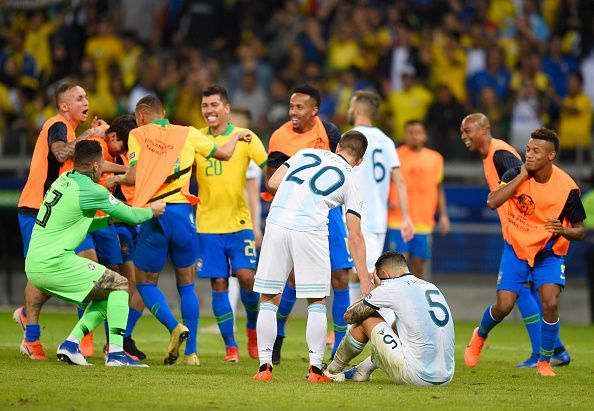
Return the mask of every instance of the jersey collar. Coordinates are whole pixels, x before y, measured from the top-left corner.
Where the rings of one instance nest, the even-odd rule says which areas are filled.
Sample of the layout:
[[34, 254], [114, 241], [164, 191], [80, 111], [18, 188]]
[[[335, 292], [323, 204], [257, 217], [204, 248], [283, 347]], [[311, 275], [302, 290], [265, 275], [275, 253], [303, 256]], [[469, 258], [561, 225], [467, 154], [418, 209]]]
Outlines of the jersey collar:
[[150, 123], [153, 124], [157, 125], [163, 128], [164, 128], [171, 124], [170, 123], [168, 119], [166, 118], [162, 119], [156, 119], [151, 121]]
[[231, 123], [229, 121], [226, 128], [221, 134], [217, 135], [212, 134], [211, 129], [209, 126], [207, 132], [210, 135], [214, 137], [223, 136], [227, 136], [231, 134], [235, 126]]
[[346, 158], [342, 156], [343, 155], [337, 153], [338, 156], [346, 162], [349, 166], [350, 168], [350, 164], [346, 159]]
[[396, 282], [396, 281], [405, 276], [411, 276], [414, 274], [410, 273], [407, 273], [395, 278], [391, 278], [381, 279], [381, 284], [384, 285], [384, 284]]

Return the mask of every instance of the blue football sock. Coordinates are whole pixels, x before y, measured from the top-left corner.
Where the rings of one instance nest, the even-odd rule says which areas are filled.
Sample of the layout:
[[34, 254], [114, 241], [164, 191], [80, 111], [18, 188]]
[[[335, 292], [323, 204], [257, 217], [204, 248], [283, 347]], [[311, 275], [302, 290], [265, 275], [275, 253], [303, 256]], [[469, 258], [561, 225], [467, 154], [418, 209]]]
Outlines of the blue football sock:
[[197, 353], [197, 336], [199, 316], [199, 302], [195, 290], [194, 283], [189, 284], [177, 287], [180, 295], [182, 319], [183, 323], [189, 330], [189, 337], [186, 343], [185, 351], [185, 355], [189, 355], [193, 353]]
[[350, 303], [349, 288], [342, 290], [334, 289], [334, 295], [332, 307], [332, 313], [334, 325], [334, 331], [335, 339], [332, 354], [334, 355], [347, 330], [347, 325], [343, 318], [346, 311]]
[[218, 326], [226, 346], [231, 346], [236, 347], [238, 346], [235, 340], [233, 328], [234, 326], [234, 321], [233, 312], [229, 300], [228, 291], [224, 291], [220, 292], [212, 291], [212, 306], [214, 315], [215, 315]]
[[294, 305], [296, 301], [296, 290], [287, 283], [283, 291], [280, 304], [279, 305], [277, 313], [277, 336], [281, 337], [285, 337], [285, 327], [287, 319], [292, 310]]
[[491, 314], [491, 305], [485, 311], [482, 318], [478, 331], [478, 335], [483, 338], [487, 338], [488, 334], [500, 321], [494, 319]]
[[38, 324], [26, 324], [25, 334], [25, 338], [27, 342], [34, 342], [40, 339], [40, 325]]
[[24, 317], [26, 318], [27, 314], [26, 313], [26, 309], [23, 305], [22, 312]]
[[108, 322], [106, 321], [104, 321], [104, 327], [106, 338], [106, 343], [109, 344], [109, 329]]
[[133, 308], [130, 308], [129, 311], [126, 329], [124, 334], [124, 338], [126, 338], [131, 337], [131, 336], [136, 325], [136, 324], [142, 315], [142, 312], [137, 310]]
[[[538, 305], [541, 316], [542, 318], [542, 307], [539, 293], [537, 289], [531, 288], [531, 292], [534, 298]], [[560, 352], [564, 352], [564, 348], [561, 338], [560, 340], [559, 332], [558, 334], [555, 343], [555, 349], [561, 348]]]
[[538, 354], [540, 351], [541, 341], [541, 317], [539, 304], [535, 299], [529, 287], [523, 286], [518, 295], [516, 303], [521, 314], [530, 339], [533, 354]]
[[77, 313], [79, 320], [82, 317], [86, 308], [87, 307], [82, 307], [82, 308], [77, 306]]
[[559, 327], [560, 329], [560, 323], [559, 319], [555, 322], [551, 324], [542, 319], [541, 326], [541, 343], [540, 356], [539, 361], [545, 361], [549, 362], [552, 355], [553, 355], [555, 346], [555, 342], [558, 337]]
[[260, 296], [257, 292], [240, 289], [240, 297], [246, 311], [246, 328], [251, 329], [256, 329], [257, 320], [258, 316], [258, 305]]
[[142, 298], [142, 299], [146, 306], [153, 314], [168, 330], [170, 333], [177, 326], [178, 322], [171, 311], [162, 292], [158, 288], [156, 284], [138, 284], [137, 289]]

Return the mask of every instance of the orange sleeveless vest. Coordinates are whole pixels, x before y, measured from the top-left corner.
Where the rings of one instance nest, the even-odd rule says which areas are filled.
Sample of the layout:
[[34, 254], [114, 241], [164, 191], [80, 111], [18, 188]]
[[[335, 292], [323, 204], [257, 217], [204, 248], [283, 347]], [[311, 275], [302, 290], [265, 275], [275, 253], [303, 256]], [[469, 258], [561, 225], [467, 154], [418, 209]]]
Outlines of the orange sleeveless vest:
[[48, 139], [48, 133], [51, 126], [58, 122], [65, 123], [67, 130], [67, 143], [76, 140], [75, 130], [66, 118], [59, 114], [45, 122], [38, 136], [32, 158], [28, 178], [19, 200], [18, 207], [25, 207], [35, 209], [39, 209], [42, 203], [44, 195], [46, 190], [57, 176], [65, 172], [73, 169], [73, 160], [72, 157], [60, 165], [59, 170], [50, 170], [50, 165], [47, 158], [52, 155]]
[[[570, 192], [578, 187], [569, 175], [556, 166], [553, 166], [553, 172], [548, 182], [544, 183], [538, 183], [532, 178], [525, 181], [519, 186], [514, 194], [508, 201], [506, 220], [507, 241], [511, 244], [518, 258], [527, 261], [532, 268], [536, 256], [554, 236], [543, 228], [547, 219], [558, 219], [563, 211]], [[557, 255], [566, 255], [570, 241], [559, 235], [555, 240], [553, 246], [553, 252]], [[572, 226], [565, 218], [562, 222], [564, 226]]]
[[[483, 165], [485, 177], [490, 191], [492, 191], [500, 185], [500, 178], [496, 169], [493, 158], [495, 153], [500, 150], [504, 150], [509, 152], [519, 159], [522, 159], [514, 148], [503, 140], [492, 138], [487, 156], [483, 160]], [[506, 202], [497, 209], [504, 239], [507, 242], [505, 226], [507, 219], [507, 211], [508, 203]]]
[[310, 130], [304, 133], [298, 133], [294, 131], [291, 121], [285, 123], [273, 133], [270, 139], [268, 153], [280, 152], [290, 157], [294, 155], [299, 150], [307, 148], [313, 148], [330, 150], [330, 142], [322, 121], [317, 117], [314, 118], [314, 127]]

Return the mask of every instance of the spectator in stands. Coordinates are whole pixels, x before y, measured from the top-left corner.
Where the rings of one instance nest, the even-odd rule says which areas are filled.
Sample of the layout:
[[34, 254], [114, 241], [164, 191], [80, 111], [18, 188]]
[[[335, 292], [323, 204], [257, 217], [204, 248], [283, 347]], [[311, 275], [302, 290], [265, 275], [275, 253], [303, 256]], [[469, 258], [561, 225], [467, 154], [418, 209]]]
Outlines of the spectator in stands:
[[236, 105], [241, 107], [245, 107], [250, 110], [253, 120], [254, 128], [257, 130], [262, 130], [266, 128], [266, 115], [269, 104], [269, 98], [264, 88], [258, 84], [257, 74], [253, 71], [244, 70], [242, 78], [241, 87], [233, 93], [231, 101]]
[[522, 84], [518, 86], [517, 96], [514, 101], [511, 115], [510, 134], [510, 138], [509, 142], [521, 155], [525, 152], [528, 141], [532, 132], [536, 129], [543, 127], [542, 120], [543, 104], [536, 86], [530, 77], [522, 77]]
[[446, 160], [469, 158], [467, 150], [461, 150], [459, 146], [459, 125], [466, 114], [464, 106], [459, 102], [455, 98], [446, 84], [439, 84], [436, 89], [435, 100], [429, 107], [425, 123], [426, 124], [429, 138], [429, 145], [443, 155]]
[[480, 95], [485, 87], [490, 87], [495, 93], [500, 104], [505, 103], [508, 96], [509, 86], [511, 76], [509, 72], [503, 65], [503, 52], [498, 46], [492, 46], [487, 50], [486, 69], [478, 72], [472, 76], [467, 84], [468, 90], [470, 94], [472, 105], [477, 106], [479, 102]]

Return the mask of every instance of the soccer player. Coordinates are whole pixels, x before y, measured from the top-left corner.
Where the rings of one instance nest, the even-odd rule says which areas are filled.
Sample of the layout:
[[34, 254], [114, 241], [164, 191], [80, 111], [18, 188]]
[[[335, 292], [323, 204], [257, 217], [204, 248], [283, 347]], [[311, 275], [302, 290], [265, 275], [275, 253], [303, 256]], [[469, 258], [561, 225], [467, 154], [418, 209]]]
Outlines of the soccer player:
[[[122, 263], [119, 267], [119, 272], [128, 279], [130, 299], [129, 303], [130, 307], [126, 329], [124, 335], [124, 349], [127, 353], [140, 359], [145, 359], [146, 355], [136, 347], [136, 343], [132, 338], [133, 331], [144, 310], [145, 306], [140, 295], [137, 291], [133, 259], [135, 252], [135, 246], [137, 235], [137, 226], [132, 226], [118, 221], [115, 226], [119, 241]], [[114, 163], [121, 164], [127, 167], [129, 163], [128, 158], [128, 140], [129, 132], [137, 127], [134, 114], [129, 114], [116, 117], [106, 131], [105, 139], [111, 159]], [[114, 197], [131, 206], [134, 196], [134, 186], [117, 186], [113, 192]]]
[[[176, 362], [181, 344], [187, 339], [184, 362], [188, 365], [200, 365], [197, 353], [197, 333], [199, 313], [199, 305], [194, 286], [195, 266], [197, 259], [197, 236], [192, 207], [198, 200], [188, 192], [192, 168], [196, 155], [227, 161], [231, 157], [238, 141], [248, 141], [252, 138], [249, 132], [238, 132], [233, 134], [226, 144], [219, 146], [192, 127], [184, 127], [170, 124], [166, 118], [162, 103], [156, 96], [146, 96], [137, 102], [135, 114], [138, 127], [130, 132], [128, 142], [128, 156], [130, 167], [126, 174], [114, 176], [108, 179], [108, 186], [123, 185], [135, 185], [133, 204], [138, 207], [159, 200], [165, 201], [169, 206], [163, 216], [145, 223], [141, 227], [136, 247], [134, 259], [137, 289], [147, 307], [170, 332], [170, 341], [164, 356], [164, 365], [170, 365]], [[180, 295], [183, 325], [178, 322], [171, 311], [162, 292], [157, 287], [158, 278], [167, 260], [168, 254], [174, 266], [178, 291]]]
[[351, 130], [342, 137], [335, 153], [321, 149], [302, 149], [286, 161], [273, 175], [269, 181], [269, 189], [277, 194], [271, 204], [253, 291], [261, 292], [260, 308], [257, 323], [257, 334], [260, 368], [253, 380], [272, 380], [272, 351], [277, 331], [277, 312], [285, 284], [292, 268], [294, 272], [297, 298], [308, 298], [308, 314], [306, 338], [309, 349], [309, 382], [327, 382], [331, 380], [321, 372], [327, 328], [325, 297], [330, 294], [331, 272], [328, 238], [328, 210], [345, 204], [349, 245], [361, 283], [362, 292], [366, 295], [374, 288], [366, 268], [365, 244], [360, 225], [362, 204], [352, 173], [352, 168], [360, 164], [367, 147], [367, 140], [361, 132]]
[[[490, 130], [490, 123], [487, 117], [481, 113], [473, 113], [464, 118], [461, 124], [461, 138], [466, 147], [471, 151], [478, 152], [482, 157], [485, 176], [490, 192], [498, 187], [503, 176], [508, 170], [522, 166], [520, 156], [514, 148], [502, 140], [492, 137]], [[516, 303], [521, 314], [531, 342], [532, 352], [528, 359], [516, 365], [520, 368], [535, 368], [540, 355], [541, 315], [540, 298], [537, 290], [532, 287], [531, 283], [527, 282], [518, 292]], [[555, 352], [551, 364], [556, 365], [567, 365], [570, 361], [569, 353], [565, 349], [559, 338], [555, 344]], [[502, 229], [503, 239], [507, 242], [507, 232], [505, 228], [507, 221], [507, 213], [506, 208], [509, 204], [504, 204], [497, 209]]]
[[564, 172], [553, 164], [559, 148], [559, 139], [553, 130], [542, 128], [533, 131], [526, 150], [526, 164], [509, 170], [501, 177], [502, 185], [490, 193], [487, 200], [488, 207], [495, 210], [505, 204], [506, 219], [504, 248], [501, 261], [496, 302], [485, 310], [479, 327], [475, 329], [465, 353], [465, 363], [473, 368], [478, 362], [483, 345], [490, 331], [510, 313], [514, 306], [519, 292], [530, 279], [535, 289], [539, 291], [542, 307], [540, 356], [536, 368], [540, 376], [556, 376], [550, 364], [559, 330], [558, 299], [565, 284], [564, 259], [569, 247], [569, 242], [583, 238], [585, 213], [580, 197], [580, 190], [574, 181]]
[[[324, 373], [335, 381], [343, 381], [345, 377], [354, 381], [369, 381], [374, 370], [381, 367], [394, 383], [419, 386], [444, 386], [449, 384], [454, 374], [454, 325], [450, 310], [444, 296], [435, 285], [416, 277], [410, 273], [404, 255], [395, 251], [385, 251], [376, 262], [375, 273], [376, 281], [382, 283], [365, 298], [350, 306], [345, 315], [346, 323], [353, 324], [327, 369]], [[371, 343], [371, 355], [351, 370], [343, 372], [348, 363], [362, 352], [367, 342]], [[390, 311], [390, 318], [397, 317], [393, 327], [382, 317]]]
[[[390, 228], [388, 236], [389, 249], [401, 251], [410, 263], [413, 274], [420, 278], [424, 278], [424, 270], [426, 261], [430, 259], [430, 237], [435, 225], [435, 215], [437, 210], [439, 217], [439, 228], [442, 235], [448, 234], [450, 229], [450, 222], [447, 212], [445, 193], [442, 186], [443, 174], [443, 157], [438, 152], [424, 147], [427, 137], [424, 125], [421, 121], [413, 120], [405, 124], [404, 137], [404, 144], [398, 148], [398, 155], [402, 162], [401, 167], [406, 185], [409, 203], [415, 230], [415, 237], [410, 241], [405, 243], [402, 228], [403, 220], [401, 208], [393, 208], [388, 215], [388, 224]], [[400, 195], [392, 191], [391, 199]]]
[[[351, 100], [347, 115], [349, 123], [354, 125], [354, 129], [364, 134], [368, 141], [368, 147], [361, 165], [353, 170], [353, 175], [362, 191], [362, 197], [365, 209], [361, 223], [366, 243], [367, 266], [369, 271], [373, 271], [374, 265], [383, 251], [387, 229], [388, 199], [390, 187], [390, 181], [394, 182], [399, 195], [398, 199], [403, 216], [402, 225], [402, 236], [407, 243], [414, 237], [414, 229], [409, 213], [407, 187], [400, 168], [400, 163], [394, 142], [378, 128], [374, 127], [372, 122], [379, 109], [380, 103], [380, 98], [376, 93], [369, 91], [356, 91]], [[355, 301], [361, 298], [358, 282], [350, 282], [350, 300]]]
[[196, 175], [201, 201], [198, 205], [196, 222], [199, 244], [199, 277], [210, 279], [212, 290], [212, 308], [226, 347], [225, 361], [239, 362], [239, 352], [234, 333], [234, 317], [229, 298], [229, 274], [237, 277], [240, 285], [240, 296], [246, 310], [247, 322], [248, 352], [253, 359], [258, 357], [256, 330], [259, 295], [253, 291], [253, 286], [256, 264], [256, 246], [251, 216], [246, 197], [246, 172], [252, 160], [263, 169], [267, 163], [267, 153], [260, 139], [250, 130], [238, 127], [229, 122], [229, 117], [231, 108], [226, 89], [215, 83], [202, 91], [202, 113], [209, 126], [200, 131], [212, 141], [220, 144], [228, 141], [234, 133], [248, 131], [251, 135], [251, 143], [237, 147], [232, 157], [226, 162], [211, 158], [207, 159], [201, 156], [196, 157], [197, 170]]
[[[269, 153], [267, 167], [267, 178], [271, 177], [275, 171], [300, 149], [313, 148], [335, 151], [341, 136], [336, 126], [319, 118], [318, 113], [321, 100], [319, 91], [311, 86], [305, 85], [294, 89], [289, 101], [289, 112], [290, 120], [284, 124], [273, 133], [269, 142]], [[347, 236], [343, 219], [342, 207], [337, 207], [329, 211], [328, 221], [330, 256], [332, 275], [332, 286], [334, 294], [332, 307], [335, 341], [333, 347], [337, 347], [346, 332], [347, 326], [343, 319], [344, 312], [349, 305], [349, 273], [354, 264], [346, 244]], [[285, 334], [285, 327], [286, 321], [296, 301], [296, 293], [292, 274], [284, 290], [278, 311], [278, 326], [277, 339], [274, 346], [273, 363], [279, 364], [281, 358], [280, 354]]]
[[[75, 132], [78, 125], [87, 120], [89, 107], [85, 89], [73, 83], [62, 83], [56, 90], [55, 97], [58, 114], [45, 122], [39, 134], [34, 150], [30, 168], [28, 178], [18, 203], [18, 218], [23, 242], [24, 256], [27, 256], [31, 235], [45, 192], [61, 173], [72, 169], [75, 144], [93, 135], [103, 135], [107, 125], [104, 121], [96, 119], [92, 122], [93, 127], [77, 137]], [[21, 307], [14, 311], [13, 317], [24, 329], [24, 337], [20, 345], [20, 352], [34, 360], [47, 360], [40, 341], [39, 315], [42, 307], [49, 297], [28, 282], [25, 291], [25, 307]]]
[[[100, 145], [94, 141], [81, 141], [75, 146], [74, 161], [74, 170], [61, 175], [51, 186], [45, 196], [35, 223], [25, 264], [25, 270], [29, 281], [43, 292], [77, 304], [88, 303], [83, 315], [66, 340], [58, 347], [57, 354], [59, 360], [78, 365], [89, 365], [78, 348], [82, 338], [107, 318], [109, 323], [110, 341], [109, 353], [106, 360], [106, 366], [145, 366], [123, 352], [123, 335], [128, 313], [128, 284], [125, 278], [98, 263], [76, 255], [74, 251], [75, 247], [82, 242], [87, 232], [106, 227], [113, 222], [113, 218], [132, 224], [137, 224], [163, 214], [165, 207], [164, 202], [155, 202], [148, 208], [130, 208], [110, 195], [106, 189], [96, 183], [100, 178], [104, 161]], [[94, 218], [97, 209], [112, 216]]]

